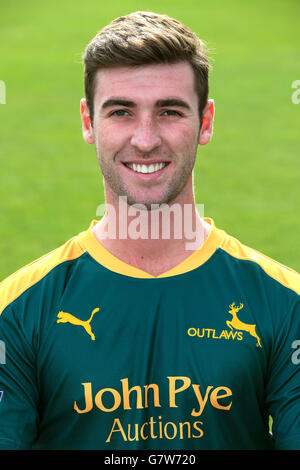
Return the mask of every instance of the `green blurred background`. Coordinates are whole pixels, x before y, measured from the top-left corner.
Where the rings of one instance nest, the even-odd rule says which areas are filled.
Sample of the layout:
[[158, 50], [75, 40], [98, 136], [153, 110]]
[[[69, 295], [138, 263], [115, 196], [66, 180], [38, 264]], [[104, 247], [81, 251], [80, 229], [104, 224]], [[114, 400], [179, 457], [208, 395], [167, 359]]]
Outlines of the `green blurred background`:
[[210, 97], [215, 99], [216, 110], [213, 141], [199, 150], [195, 173], [196, 203], [204, 203], [206, 216], [213, 217], [217, 225], [247, 244], [300, 272], [300, 222], [299, 213], [300, 191], [300, 105], [292, 104], [292, 82], [300, 79], [299, 28], [300, 4], [299, 0], [253, 0], [249, 2], [241, 0], [211, 0], [207, 2], [184, 0], [114, 1], [110, 4], [96, 0], [12, 0], [0, 3], [0, 79], [6, 83], [6, 103], [0, 105], [0, 279], [65, 242], [69, 238], [88, 227], [91, 220], [96, 217], [96, 207], [104, 202], [103, 182], [98, 166], [94, 147], [86, 144], [82, 138], [79, 105], [83, 92], [83, 74], [81, 55], [86, 45], [99, 29], [116, 17], [137, 10], [150, 10], [176, 17], [186, 24], [208, 43], [213, 69], [211, 74]]

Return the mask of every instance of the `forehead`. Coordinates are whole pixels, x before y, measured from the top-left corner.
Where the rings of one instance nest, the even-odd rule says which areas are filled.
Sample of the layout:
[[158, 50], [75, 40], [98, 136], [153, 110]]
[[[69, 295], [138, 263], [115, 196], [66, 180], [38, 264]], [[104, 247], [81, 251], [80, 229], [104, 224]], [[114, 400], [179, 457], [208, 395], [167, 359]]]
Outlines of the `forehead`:
[[100, 103], [112, 96], [122, 96], [134, 101], [144, 100], [155, 101], [168, 96], [173, 96], [180, 97], [192, 103], [197, 103], [197, 96], [195, 88], [195, 79], [193, 70], [190, 64], [186, 62], [182, 62], [174, 64], [154, 64], [142, 66], [116, 67], [98, 70], [95, 79], [95, 102]]

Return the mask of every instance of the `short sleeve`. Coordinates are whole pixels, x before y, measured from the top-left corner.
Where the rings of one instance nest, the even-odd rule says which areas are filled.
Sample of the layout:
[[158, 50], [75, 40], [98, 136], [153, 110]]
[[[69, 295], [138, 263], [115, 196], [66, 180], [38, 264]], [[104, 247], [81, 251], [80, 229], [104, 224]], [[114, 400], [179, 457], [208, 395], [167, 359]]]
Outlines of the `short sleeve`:
[[280, 324], [274, 332], [275, 337], [274, 342], [274, 346], [270, 363], [270, 370], [268, 380], [266, 387], [266, 401], [271, 415], [273, 419], [272, 433], [275, 440], [276, 449], [283, 450], [300, 450], [300, 361], [296, 358], [300, 356], [295, 348], [300, 342], [300, 300], [298, 295], [298, 299], [292, 306], [289, 311], [285, 313]]
[[37, 435], [38, 417], [38, 390], [36, 378], [35, 361], [35, 354], [22, 324], [22, 315], [18, 315], [9, 305], [0, 316], [1, 361], [0, 366], [0, 392], [1, 397], [0, 406], [0, 449], [14, 450], [18, 450], [30, 449]]

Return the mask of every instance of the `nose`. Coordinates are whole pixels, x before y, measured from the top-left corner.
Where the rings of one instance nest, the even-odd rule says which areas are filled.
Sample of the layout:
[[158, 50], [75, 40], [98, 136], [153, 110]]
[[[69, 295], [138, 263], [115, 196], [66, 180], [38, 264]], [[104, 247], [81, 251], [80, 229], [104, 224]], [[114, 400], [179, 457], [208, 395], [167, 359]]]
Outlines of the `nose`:
[[131, 145], [135, 147], [139, 152], [148, 153], [152, 151], [161, 145], [161, 139], [158, 127], [151, 117], [147, 116], [140, 119], [139, 120], [136, 125], [133, 134], [131, 138]]

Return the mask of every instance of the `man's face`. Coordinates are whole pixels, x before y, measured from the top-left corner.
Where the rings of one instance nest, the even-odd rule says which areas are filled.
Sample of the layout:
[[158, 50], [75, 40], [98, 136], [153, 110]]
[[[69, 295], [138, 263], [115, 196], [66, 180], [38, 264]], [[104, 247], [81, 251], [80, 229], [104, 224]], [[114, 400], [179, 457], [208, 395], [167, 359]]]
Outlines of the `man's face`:
[[89, 127], [84, 116], [88, 111], [84, 99], [81, 108], [85, 140], [89, 143], [95, 143], [99, 164], [104, 177], [107, 201], [116, 201], [119, 196], [126, 196], [129, 204], [137, 203], [146, 205], [168, 203], [179, 197], [188, 184], [192, 187], [192, 175], [200, 134], [200, 124], [198, 108], [198, 97], [195, 90], [193, 70], [187, 62], [173, 64], [163, 64], [132, 67], [117, 67], [98, 71], [96, 78], [96, 87], [94, 99], [94, 113], [93, 128]]

